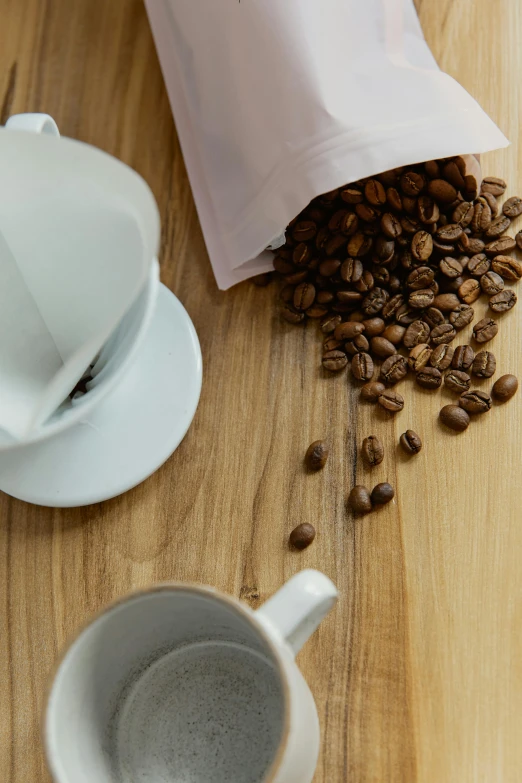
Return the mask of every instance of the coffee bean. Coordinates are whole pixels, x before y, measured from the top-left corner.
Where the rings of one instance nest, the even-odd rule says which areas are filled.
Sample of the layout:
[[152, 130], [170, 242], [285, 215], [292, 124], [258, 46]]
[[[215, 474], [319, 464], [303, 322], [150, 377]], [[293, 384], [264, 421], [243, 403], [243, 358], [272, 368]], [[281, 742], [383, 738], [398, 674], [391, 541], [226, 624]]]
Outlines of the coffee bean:
[[309, 469], [316, 471], [323, 468], [327, 461], [329, 454], [329, 448], [327, 443], [323, 440], [316, 440], [310, 444], [306, 452], [305, 459], [306, 464]]
[[318, 232], [315, 239], [315, 243], [316, 249], [320, 252], [325, 252], [326, 245], [331, 237], [330, 232], [326, 226], [323, 226]]
[[480, 283], [482, 291], [489, 296], [493, 296], [504, 290], [504, 279], [494, 271], [489, 271], [480, 278]]
[[348, 211], [341, 219], [339, 228], [344, 236], [351, 236], [355, 234], [359, 226], [359, 221], [357, 215]]
[[316, 223], [310, 220], [300, 221], [294, 225], [292, 234], [296, 242], [304, 242], [313, 239], [317, 232], [317, 227]]
[[423, 319], [431, 329], [445, 322], [445, 318], [442, 312], [437, 308], [433, 307], [429, 307], [423, 315]]
[[376, 403], [380, 395], [385, 391], [385, 387], [383, 383], [376, 381], [372, 381], [365, 384], [361, 389], [361, 397], [364, 401], [372, 403]]
[[331, 372], [337, 372], [345, 368], [348, 363], [348, 359], [345, 353], [339, 350], [333, 350], [324, 354], [322, 360], [322, 364], [325, 369]]
[[367, 353], [357, 353], [352, 357], [351, 367], [352, 373], [355, 378], [360, 381], [370, 381], [374, 372], [374, 365], [371, 356]]
[[367, 465], [374, 466], [382, 463], [384, 456], [384, 449], [382, 444], [378, 437], [373, 435], [365, 438], [363, 441], [361, 450], [362, 456]]
[[454, 353], [452, 361], [452, 368], [459, 370], [467, 370], [471, 367], [475, 357], [475, 353], [473, 349], [470, 345], [461, 345], [456, 347]]
[[[336, 234], [327, 240], [324, 246], [324, 251], [327, 256], [333, 256], [338, 255], [341, 250], [346, 244], [346, 237], [341, 234]], [[356, 255], [354, 254], [350, 252], [350, 255]], [[368, 246], [368, 250], [370, 249]]]
[[517, 391], [518, 387], [518, 379], [513, 374], [505, 374], [498, 379], [493, 386], [492, 391], [493, 398], [499, 402], [505, 402], [512, 398]]
[[388, 357], [383, 363], [380, 370], [380, 379], [386, 383], [392, 385], [398, 382], [407, 374], [408, 368], [407, 360], [398, 353]]
[[404, 304], [404, 298], [402, 294], [396, 294], [388, 300], [385, 304], [382, 309], [381, 314], [384, 319], [389, 320], [396, 316], [398, 311]]
[[302, 523], [295, 528], [291, 533], [289, 539], [290, 544], [294, 549], [302, 550], [308, 547], [313, 541], [316, 535], [316, 532], [314, 526], [308, 523]]
[[351, 340], [358, 335], [364, 333], [365, 328], [363, 323], [355, 321], [347, 321], [337, 325], [334, 331], [335, 338], [340, 341]]
[[370, 494], [366, 487], [362, 485], [356, 485], [350, 492], [348, 499], [348, 503], [354, 512], [361, 514], [369, 513], [372, 509], [372, 503], [370, 498]]
[[404, 400], [402, 396], [393, 390], [386, 390], [379, 396], [377, 401], [379, 405], [389, 412], [394, 413], [401, 411], [404, 407]]
[[315, 303], [305, 311], [307, 316], [310, 318], [322, 319], [328, 312], [328, 308], [322, 305]]
[[432, 329], [430, 333], [430, 340], [432, 344], [436, 346], [445, 343], [449, 343], [453, 340], [456, 335], [456, 331], [454, 327], [450, 324], [442, 324]]
[[373, 317], [375, 318], [366, 319], [362, 321], [365, 328], [365, 335], [371, 338], [380, 335], [384, 331], [385, 327], [385, 323], [383, 319], [378, 317]]
[[387, 326], [382, 335], [383, 337], [388, 340], [396, 346], [400, 344], [403, 338], [406, 331], [406, 327], [398, 324], [394, 324]]
[[403, 234], [413, 235], [421, 230], [421, 224], [411, 216], [405, 215], [400, 218], [401, 225], [403, 230]]
[[297, 286], [307, 280], [309, 273], [307, 269], [302, 270], [298, 270], [291, 274], [285, 276], [285, 282], [289, 284]]
[[293, 264], [288, 260], [279, 255], [274, 258], [273, 264], [275, 271], [276, 271], [283, 275], [287, 275], [292, 273], [295, 269]]
[[518, 217], [522, 212], [522, 198], [514, 196], [507, 199], [503, 205], [502, 210], [503, 214], [508, 217], [512, 219]]
[[496, 360], [494, 355], [488, 351], [479, 351], [476, 355], [473, 361], [472, 368], [472, 373], [476, 376], [482, 378], [488, 378], [495, 374], [496, 368]]
[[516, 242], [511, 236], [504, 236], [485, 245], [484, 252], [491, 258], [495, 257], [496, 255], [503, 254], [510, 252], [515, 248]]
[[386, 193], [382, 184], [376, 179], [371, 179], [367, 181], [364, 189], [364, 193], [369, 203], [374, 206], [380, 206], [386, 203]]
[[516, 246], [517, 246], [519, 250], [522, 250], [522, 230], [516, 234], [515, 239]]
[[393, 355], [397, 353], [395, 345], [385, 338], [381, 336], [377, 336], [372, 338], [370, 342], [371, 352], [375, 355], [381, 358], [386, 358]]
[[446, 205], [452, 203], [457, 198], [457, 192], [453, 185], [442, 179], [432, 179], [427, 186], [428, 193], [436, 202]]
[[393, 488], [388, 482], [384, 482], [376, 485], [373, 489], [371, 493], [371, 503], [375, 505], [381, 505], [385, 504], [389, 502], [393, 499], [395, 493]]
[[483, 343], [492, 339], [498, 333], [498, 325], [494, 320], [486, 317], [476, 323], [473, 329], [473, 338], [479, 343]]
[[469, 241], [467, 253], [468, 252], [471, 254], [475, 254], [479, 253], [483, 251], [485, 247], [485, 243], [481, 239], [477, 238], [470, 238]]
[[382, 217], [380, 223], [381, 228], [384, 234], [391, 239], [394, 239], [398, 237], [402, 234], [402, 227], [399, 220], [393, 213], [387, 212]]
[[430, 357], [430, 365], [442, 371], [446, 370], [450, 365], [452, 361], [454, 353], [454, 349], [452, 346], [445, 344], [441, 344], [436, 347], [433, 350]]
[[422, 343], [413, 347], [410, 352], [408, 358], [408, 366], [415, 372], [417, 372], [427, 365], [431, 356], [432, 351], [428, 344]]
[[418, 198], [417, 205], [417, 212], [420, 222], [431, 225], [435, 223], [439, 220], [440, 212], [439, 207], [433, 199], [425, 195], [423, 195]]
[[459, 404], [467, 413], [476, 414], [484, 413], [490, 410], [492, 402], [490, 395], [480, 390], [465, 391], [459, 398]]
[[424, 165], [424, 169], [427, 175], [431, 179], [437, 179], [440, 175], [440, 167], [438, 161], [434, 160], [430, 160], [432, 161], [427, 161]]
[[443, 226], [442, 226], [436, 231], [435, 236], [436, 240], [441, 243], [448, 243], [453, 244], [460, 238], [463, 232], [462, 226], [458, 223], [449, 223]]
[[466, 304], [471, 304], [477, 300], [481, 293], [481, 287], [479, 281], [476, 279], [470, 278], [463, 282], [458, 291], [459, 298]]
[[315, 297], [315, 287], [310, 283], [304, 282], [296, 287], [294, 294], [294, 299], [293, 301], [295, 309], [300, 311], [307, 310], [313, 304]]
[[406, 285], [412, 290], [421, 290], [430, 287], [434, 280], [434, 270], [426, 266], [422, 266], [413, 270], [408, 276], [406, 280]]
[[439, 262], [439, 268], [442, 273], [448, 278], [453, 279], [459, 277], [462, 273], [462, 266], [460, 262], [456, 259], [450, 256], [447, 256]]
[[365, 297], [362, 303], [361, 308], [366, 315], [372, 316], [381, 311], [389, 298], [388, 292], [381, 288], [376, 287]]
[[400, 183], [402, 191], [406, 196], [414, 197], [419, 195], [426, 186], [426, 178], [422, 175], [414, 171], [408, 171], [401, 175]]
[[325, 334], [330, 334], [334, 332], [336, 327], [341, 323], [341, 315], [328, 315], [324, 317], [321, 323], [321, 331]]
[[450, 312], [449, 319], [450, 322], [458, 331], [471, 323], [474, 317], [474, 310], [470, 305], [463, 303]]
[[495, 196], [488, 192], [481, 193], [481, 199], [485, 200], [488, 204], [491, 210], [492, 218], [496, 217], [499, 213], [499, 206], [497, 200]]
[[302, 312], [298, 312], [292, 307], [287, 305], [283, 308], [282, 313], [283, 318], [288, 322], [294, 324], [302, 323], [305, 319], [305, 314]]
[[369, 342], [364, 334], [357, 335], [353, 340], [345, 342], [345, 348], [346, 352], [352, 356], [359, 353], [365, 353], [369, 351]]
[[480, 277], [488, 271], [490, 267], [490, 261], [487, 256], [483, 253], [479, 253], [471, 257], [468, 263], [467, 268], [468, 273], [476, 277]]
[[334, 275], [340, 268], [341, 264], [340, 260], [336, 259], [328, 259], [320, 263], [319, 268], [319, 272], [322, 276], [326, 277], [330, 277]]
[[356, 213], [360, 219], [366, 222], [370, 223], [376, 221], [381, 215], [381, 210], [374, 207], [367, 203], [362, 203], [355, 206]]
[[421, 439], [417, 433], [410, 429], [409, 428], [406, 432], [401, 435], [399, 440], [400, 444], [403, 449], [407, 454], [412, 455], [419, 453], [422, 448], [422, 443]]
[[427, 342], [429, 337], [430, 331], [428, 324], [421, 320], [419, 318], [409, 325], [404, 336], [403, 341], [404, 346], [409, 350], [410, 350], [416, 345]]
[[502, 215], [492, 220], [489, 226], [485, 232], [485, 237], [492, 239], [499, 237], [509, 228], [511, 222], [509, 218], [504, 215]]
[[418, 309], [424, 309], [432, 304], [434, 297], [434, 292], [430, 289], [421, 289], [417, 291], [412, 291], [408, 299], [408, 303], [411, 308]]
[[353, 186], [349, 186], [341, 190], [340, 195], [341, 199], [345, 202], [351, 204], [356, 204], [362, 202], [364, 198], [363, 192], [360, 189]]
[[295, 248], [293, 252], [292, 259], [294, 264], [299, 267], [306, 266], [312, 257], [312, 253], [311, 249], [309, 245], [301, 241]]
[[393, 258], [395, 250], [395, 245], [394, 241], [381, 235], [376, 238], [374, 249], [376, 256], [383, 264], [387, 264], [391, 262]]
[[492, 221], [491, 208], [485, 199], [478, 199], [474, 207], [474, 213], [471, 225], [472, 230], [476, 233], [481, 233], [488, 229]]
[[489, 299], [489, 306], [491, 310], [497, 313], [505, 312], [514, 307], [517, 301], [517, 295], [512, 289], [506, 289], [493, 296]]
[[428, 389], [435, 389], [440, 387], [442, 383], [442, 374], [438, 369], [430, 366], [427, 366], [420, 370], [416, 375], [416, 382], [422, 387]]
[[469, 374], [460, 370], [452, 369], [445, 375], [444, 382], [445, 386], [451, 391], [460, 394], [465, 391], [469, 390], [471, 381]]
[[414, 257], [420, 261], [425, 261], [430, 258], [433, 251], [433, 241], [432, 236], [427, 232], [422, 230], [417, 232], [413, 237], [411, 245], [411, 250]]
[[493, 260], [491, 266], [493, 271], [500, 275], [504, 279], [513, 282], [520, 280], [522, 276], [522, 262], [508, 256], [502, 255], [497, 255]]
[[386, 192], [387, 203], [394, 211], [402, 212], [403, 208], [402, 199], [400, 194], [398, 190], [394, 187], [389, 187]]
[[495, 177], [485, 177], [482, 181], [481, 188], [481, 192], [488, 192], [495, 196], [501, 196], [505, 191], [507, 186], [506, 182], [502, 179]]
[[443, 407], [439, 413], [439, 418], [444, 425], [453, 430], [460, 432], [465, 430], [469, 426], [470, 418], [466, 411], [458, 405], [451, 404]]
[[443, 170], [444, 177], [459, 190], [465, 189], [465, 181], [464, 176], [466, 168], [466, 164], [460, 156], [450, 161], [444, 165]]
[[459, 299], [457, 295], [452, 293], [448, 293], [444, 294], [440, 294], [436, 296], [433, 303], [435, 307], [443, 312], [449, 312], [455, 309], [460, 303]]
[[331, 351], [338, 350], [342, 350], [343, 342], [336, 340], [334, 336], [329, 336], [324, 340], [323, 345], [323, 355]]
[[464, 201], [464, 202], [459, 203], [453, 212], [452, 217], [453, 222], [460, 224], [463, 229], [469, 226], [473, 218], [474, 212], [474, 205], [468, 202]]

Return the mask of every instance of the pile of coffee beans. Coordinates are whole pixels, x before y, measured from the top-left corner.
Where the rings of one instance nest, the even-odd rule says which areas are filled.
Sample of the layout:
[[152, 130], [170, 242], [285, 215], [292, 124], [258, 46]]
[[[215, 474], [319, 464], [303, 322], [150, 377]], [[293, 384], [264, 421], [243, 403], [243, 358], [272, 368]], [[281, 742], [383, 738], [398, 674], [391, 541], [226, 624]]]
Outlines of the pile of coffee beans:
[[[490, 394], [471, 388], [472, 377], [491, 378], [496, 371], [496, 359], [485, 347], [499, 332], [498, 316], [515, 307], [518, 296], [511, 286], [522, 278], [522, 261], [512, 254], [522, 250], [522, 230], [513, 237], [509, 232], [513, 220], [522, 214], [522, 199], [514, 195], [504, 200], [506, 181], [489, 175], [479, 186], [474, 176], [467, 173], [464, 158], [454, 157], [395, 169], [350, 184], [315, 198], [287, 227], [285, 244], [275, 253], [274, 269], [282, 278], [282, 318], [293, 324], [302, 324], [311, 319], [318, 322], [323, 344], [322, 368], [332, 374], [350, 368], [353, 379], [362, 384], [361, 398], [395, 414], [404, 408], [404, 398], [392, 387], [410, 374], [421, 389], [436, 390], [442, 386], [459, 396], [456, 404], [442, 407], [440, 421], [455, 431], [465, 431], [472, 416], [490, 411], [492, 399], [503, 401], [514, 394], [518, 385], [513, 375]], [[379, 459], [379, 441], [368, 439], [362, 450], [368, 464]], [[460, 330], [473, 323], [472, 343], [454, 349], [452, 345]], [[474, 305], [481, 296], [488, 298], [488, 314], [476, 321]], [[415, 433], [402, 435], [401, 444], [407, 453], [417, 453]], [[356, 487], [361, 506], [371, 504], [371, 497], [365, 488]], [[266, 286], [270, 277], [261, 275], [254, 282]]]

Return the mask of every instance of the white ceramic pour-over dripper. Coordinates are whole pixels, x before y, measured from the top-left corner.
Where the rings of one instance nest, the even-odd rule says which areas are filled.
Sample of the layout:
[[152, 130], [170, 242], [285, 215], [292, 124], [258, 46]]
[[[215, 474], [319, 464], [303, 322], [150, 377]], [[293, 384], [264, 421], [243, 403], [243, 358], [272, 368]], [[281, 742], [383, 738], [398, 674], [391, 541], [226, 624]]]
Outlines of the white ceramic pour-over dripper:
[[0, 288], [0, 427], [19, 440], [26, 443], [65, 398], [146, 286], [159, 238], [159, 219], [154, 199], [144, 181], [127, 166], [96, 149], [74, 141], [49, 137], [49, 118], [42, 123], [41, 115], [18, 116], [8, 125], [45, 132], [41, 135], [0, 128], [0, 169], [3, 175], [0, 190], [0, 273], [4, 284]]

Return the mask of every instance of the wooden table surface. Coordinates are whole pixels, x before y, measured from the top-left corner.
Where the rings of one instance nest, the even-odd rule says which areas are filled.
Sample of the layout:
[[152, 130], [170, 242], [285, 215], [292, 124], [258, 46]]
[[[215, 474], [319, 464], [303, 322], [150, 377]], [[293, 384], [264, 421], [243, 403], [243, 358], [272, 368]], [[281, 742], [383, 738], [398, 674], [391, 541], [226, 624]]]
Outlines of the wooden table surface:
[[[152, 187], [162, 216], [162, 278], [187, 307], [201, 339], [205, 379], [198, 412], [186, 439], [166, 465], [140, 487], [110, 502], [72, 511], [39, 508], [0, 497], [0, 780], [6, 783], [47, 782], [38, 724], [48, 675], [66, 638], [98, 608], [135, 587], [163, 580], [188, 580], [211, 584], [257, 606], [291, 575], [305, 566], [323, 569], [339, 586], [340, 604], [298, 657], [318, 703], [323, 746], [314, 783], [520, 781], [522, 756], [520, 737], [522, 694], [522, 527], [518, 468], [522, 443], [522, 395], [478, 421], [463, 435], [453, 437], [436, 424], [442, 397], [405, 385], [406, 409], [390, 423], [359, 403], [345, 376], [325, 379], [319, 370], [320, 344], [313, 330], [282, 326], [275, 312], [276, 285], [261, 290], [248, 283], [219, 293], [212, 277], [142, 0], [0, 0], [0, 121], [19, 111], [46, 111], [54, 116], [63, 134], [99, 146], [134, 167]], [[440, 65], [463, 83], [513, 141], [509, 149], [483, 157], [484, 172], [506, 177], [511, 195], [522, 191], [521, 149], [522, 5], [518, 0], [416, 0], [426, 36]], [[355, 479], [370, 482], [389, 479], [397, 489], [395, 504], [357, 521], [345, 509], [346, 496]], [[522, 375], [520, 309], [504, 317], [494, 347], [500, 371]], [[355, 453], [363, 437], [373, 432], [384, 439], [388, 457], [369, 477]], [[327, 436], [333, 444], [329, 464], [319, 475], [305, 475], [301, 458], [309, 442]], [[287, 550], [288, 532], [300, 521], [314, 522], [319, 532], [315, 544], [302, 554]], [[422, 434], [426, 448], [411, 462], [396, 452], [397, 436], [410, 426]]]

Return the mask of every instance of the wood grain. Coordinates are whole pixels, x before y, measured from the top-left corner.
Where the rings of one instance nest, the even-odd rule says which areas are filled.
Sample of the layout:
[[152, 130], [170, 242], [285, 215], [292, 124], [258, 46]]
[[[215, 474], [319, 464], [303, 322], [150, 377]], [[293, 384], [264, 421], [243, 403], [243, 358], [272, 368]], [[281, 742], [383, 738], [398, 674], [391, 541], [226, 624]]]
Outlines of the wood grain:
[[[522, 441], [521, 396], [477, 421], [462, 437], [443, 432], [435, 419], [442, 398], [403, 384], [407, 407], [393, 422], [360, 405], [346, 377], [325, 378], [319, 368], [320, 345], [313, 330], [281, 325], [275, 312], [276, 288], [257, 289], [248, 282], [226, 293], [218, 292], [211, 274], [146, 17], [140, 0], [0, 0], [0, 121], [19, 111], [47, 111], [55, 117], [62, 132], [96, 145], [134, 166], [154, 190], [162, 216], [162, 276], [190, 312], [201, 339], [205, 372], [202, 398], [194, 423], [180, 448], [157, 474], [129, 494], [102, 505], [67, 511], [35, 508], [2, 496], [0, 505], [0, 779], [6, 783], [47, 782], [41, 747], [39, 720], [47, 677], [66, 638], [99, 607], [137, 586], [171, 578], [208, 583], [258, 605], [294, 572], [309, 565], [326, 571], [340, 587], [341, 601], [298, 659], [317, 699], [324, 740], [315, 783], [415, 783], [520, 781], [522, 747], [519, 740], [522, 697], [522, 589], [519, 466]], [[522, 192], [521, 141], [522, 6], [519, 1], [417, 0], [424, 31], [439, 63], [476, 97], [513, 142], [509, 149], [484, 157], [484, 170], [508, 178], [511, 193]], [[357, 521], [344, 508], [347, 493], [355, 480], [373, 483], [387, 478], [397, 487], [395, 504]], [[520, 310], [503, 318], [494, 347], [500, 370], [522, 375]], [[306, 475], [301, 462], [308, 443], [321, 436], [331, 439], [331, 457], [323, 473]], [[377, 433], [387, 446], [385, 462], [369, 475], [356, 456], [363, 436]], [[319, 533], [313, 547], [297, 555], [285, 543], [292, 526], [304, 520], [315, 524]], [[411, 426], [424, 438], [425, 449], [412, 461], [396, 452], [398, 435]]]

